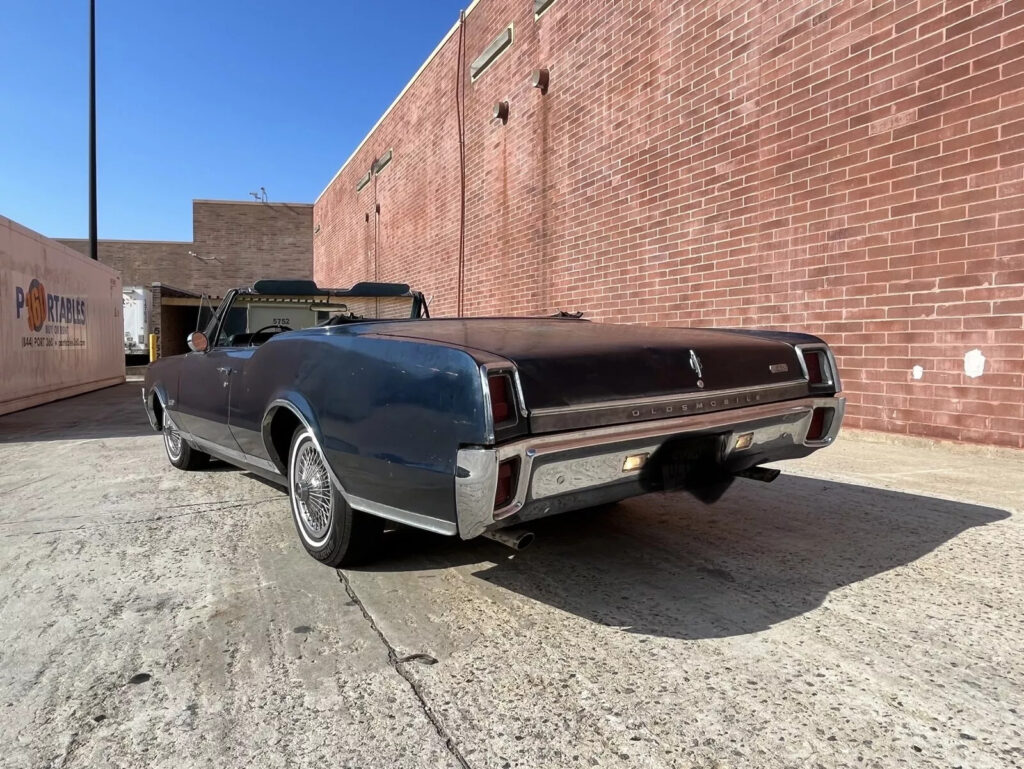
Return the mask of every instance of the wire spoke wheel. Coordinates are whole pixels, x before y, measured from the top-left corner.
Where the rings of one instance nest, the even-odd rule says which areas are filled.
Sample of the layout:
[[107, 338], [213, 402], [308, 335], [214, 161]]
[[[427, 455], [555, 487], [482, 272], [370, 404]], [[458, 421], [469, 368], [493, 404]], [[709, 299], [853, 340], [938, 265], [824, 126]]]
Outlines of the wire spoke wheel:
[[293, 459], [290, 483], [293, 503], [298, 520], [310, 542], [322, 542], [330, 531], [334, 510], [334, 496], [329, 473], [325, 463], [313, 441], [307, 439], [298, 448]]
[[383, 531], [383, 519], [354, 509], [349, 504], [345, 497], [341, 482], [333, 472], [318, 441], [309, 427], [304, 425], [294, 430], [288, 456], [288, 487], [291, 511], [299, 538], [306, 551], [319, 562], [333, 568], [355, 565], [373, 557], [379, 545]]
[[163, 432], [165, 446], [168, 456], [172, 461], [176, 461], [181, 457], [183, 440], [179, 432], [173, 428], [170, 424], [165, 424]]

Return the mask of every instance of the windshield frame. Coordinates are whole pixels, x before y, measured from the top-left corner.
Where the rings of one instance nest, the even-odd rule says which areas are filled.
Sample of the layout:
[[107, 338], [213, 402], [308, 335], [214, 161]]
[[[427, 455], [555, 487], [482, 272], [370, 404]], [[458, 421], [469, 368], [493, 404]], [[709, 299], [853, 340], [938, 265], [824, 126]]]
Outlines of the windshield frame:
[[[251, 301], [265, 298], [268, 303], [273, 303], [275, 299], [319, 298], [327, 302], [336, 300], [342, 303], [344, 299], [379, 299], [384, 297], [372, 293], [349, 290], [318, 289], [314, 292], [306, 293], [282, 293], [262, 292], [251, 289], [236, 289], [229, 290], [214, 313], [204, 332], [209, 340], [209, 349], [234, 349], [239, 345], [222, 344], [220, 338], [224, 324], [239, 296], [252, 297]], [[429, 318], [429, 312], [422, 293], [418, 291], [410, 291], [402, 296], [412, 300], [409, 318], [367, 318], [358, 322], [381, 322], [391, 320], [403, 320], [423, 318]]]

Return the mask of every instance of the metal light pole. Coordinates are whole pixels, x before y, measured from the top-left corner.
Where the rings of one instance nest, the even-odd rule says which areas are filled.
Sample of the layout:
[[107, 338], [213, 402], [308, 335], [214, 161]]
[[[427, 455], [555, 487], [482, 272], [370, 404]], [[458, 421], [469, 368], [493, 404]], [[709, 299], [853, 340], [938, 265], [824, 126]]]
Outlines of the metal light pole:
[[97, 225], [96, 147], [96, 118], [95, 95], [95, 0], [90, 0], [90, 50], [89, 73], [89, 205], [90, 255], [93, 260], [98, 260]]

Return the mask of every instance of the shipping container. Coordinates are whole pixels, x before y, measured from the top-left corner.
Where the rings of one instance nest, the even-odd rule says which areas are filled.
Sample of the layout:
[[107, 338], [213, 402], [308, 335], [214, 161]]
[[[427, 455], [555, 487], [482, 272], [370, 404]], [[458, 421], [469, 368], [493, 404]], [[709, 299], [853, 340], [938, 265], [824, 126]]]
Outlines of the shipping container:
[[125, 378], [121, 280], [118, 272], [82, 255], [72, 249], [0, 216], [0, 401], [0, 414], [124, 382]]

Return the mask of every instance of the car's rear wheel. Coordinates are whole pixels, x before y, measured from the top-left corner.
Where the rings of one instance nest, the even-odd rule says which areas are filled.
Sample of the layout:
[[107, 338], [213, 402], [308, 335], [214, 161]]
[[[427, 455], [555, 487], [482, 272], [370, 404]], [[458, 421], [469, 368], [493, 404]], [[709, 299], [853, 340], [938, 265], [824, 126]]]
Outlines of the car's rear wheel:
[[190, 446], [176, 428], [165, 418], [163, 428], [163, 436], [166, 453], [169, 461], [174, 467], [184, 470], [197, 470], [206, 466], [210, 459], [209, 455]]
[[300, 540], [308, 553], [323, 564], [336, 568], [364, 563], [376, 555], [383, 530], [383, 519], [352, 509], [340, 492], [333, 480], [325, 458], [311, 433], [303, 426], [294, 433], [289, 454], [288, 477], [289, 495], [293, 516]]

